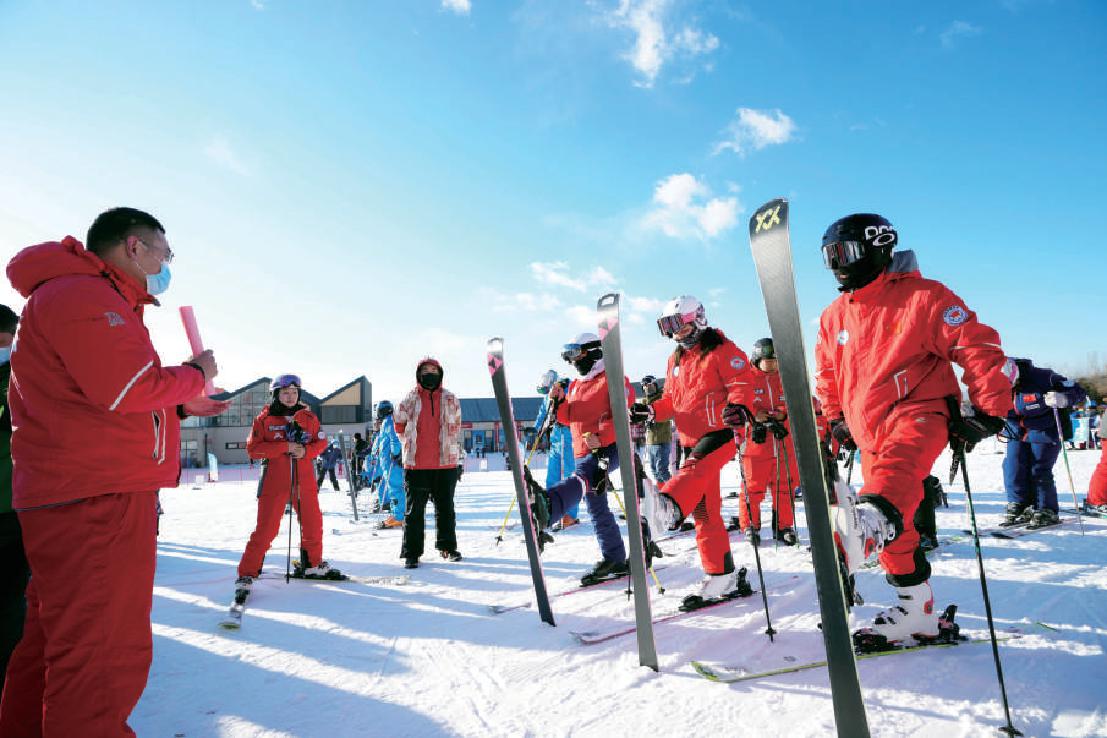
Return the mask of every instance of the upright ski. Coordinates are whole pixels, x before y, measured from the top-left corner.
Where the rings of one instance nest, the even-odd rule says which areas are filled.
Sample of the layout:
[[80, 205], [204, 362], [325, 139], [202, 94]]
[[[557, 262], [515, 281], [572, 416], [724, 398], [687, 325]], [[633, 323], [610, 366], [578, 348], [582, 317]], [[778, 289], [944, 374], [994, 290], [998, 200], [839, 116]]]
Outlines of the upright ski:
[[639, 505], [638, 486], [639, 475], [636, 465], [640, 463], [632, 443], [627, 406], [621, 345], [619, 305], [619, 295], [611, 293], [600, 298], [597, 304], [599, 319], [599, 334], [601, 341], [620, 466], [629, 541], [628, 557], [634, 595], [636, 626], [640, 665], [658, 671], [659, 666], [652, 626], [652, 616]]
[[346, 435], [339, 432], [338, 437], [341, 452], [346, 471], [348, 485], [349, 489], [348, 496], [350, 497], [353, 510], [353, 517], [355, 522], [359, 520], [359, 515], [357, 505], [357, 491], [356, 480], [354, 472], [353, 455], [353, 450], [348, 447]]
[[860, 688], [846, 604], [832, 531], [824, 459], [816, 430], [801, 323], [795, 286], [789, 234], [788, 201], [776, 198], [759, 208], [749, 222], [750, 244], [760, 282], [774, 345], [779, 357], [779, 365], [805, 503], [829, 672], [836, 726], [839, 736], [869, 736], [866, 714]]
[[515, 421], [505, 374], [502, 338], [493, 338], [488, 341], [487, 361], [498, 406], [516, 494], [537, 604], [541, 620], [556, 627], [551, 607], [539, 554], [537, 532], [533, 523], [527, 489], [524, 479], [523, 460], [520, 455]]

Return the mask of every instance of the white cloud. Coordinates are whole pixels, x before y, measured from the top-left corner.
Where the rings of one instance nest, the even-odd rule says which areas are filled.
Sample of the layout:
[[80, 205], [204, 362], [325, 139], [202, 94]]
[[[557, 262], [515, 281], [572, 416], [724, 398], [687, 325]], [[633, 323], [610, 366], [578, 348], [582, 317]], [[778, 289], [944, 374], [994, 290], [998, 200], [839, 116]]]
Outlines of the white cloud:
[[250, 172], [226, 138], [222, 136], [216, 136], [203, 149], [204, 154], [210, 159], [223, 168], [242, 176], [248, 176]]
[[583, 281], [574, 279], [568, 275], [569, 264], [565, 262], [533, 262], [529, 265], [532, 275], [539, 283], [563, 286], [579, 291], [584, 291], [585, 285]]
[[576, 305], [568, 307], [566, 314], [570, 320], [570, 324], [581, 329], [581, 331], [586, 330], [595, 333], [598, 325], [599, 320], [598, 315], [593, 307], [581, 305]]
[[468, 15], [471, 10], [471, 0], [442, 0], [441, 7], [454, 13], [460, 15]]
[[562, 303], [556, 296], [546, 293], [537, 294], [528, 292], [523, 292], [507, 294], [495, 292], [491, 292], [491, 296], [494, 301], [493, 310], [497, 312], [513, 313], [522, 312], [549, 312], [559, 309]]
[[[676, 58], [691, 59], [713, 53], [719, 46], [719, 39], [712, 34], [686, 25], [678, 32], [666, 35], [666, 14], [673, 0], [620, 0], [618, 6], [606, 16], [609, 24], [617, 28], [629, 29], [635, 36], [633, 47], [623, 55], [641, 76], [634, 84], [644, 87], [652, 87], [665, 64]], [[689, 81], [690, 77], [686, 76], [683, 81]]]
[[779, 109], [771, 111], [761, 111], [750, 108], [738, 108], [737, 118], [729, 124], [727, 131], [728, 138], [716, 144], [714, 154], [726, 150], [731, 150], [738, 154], [744, 155], [749, 150], [759, 150], [771, 145], [783, 144], [791, 140], [796, 131], [796, 126], [793, 120]]
[[654, 208], [642, 219], [642, 225], [649, 230], [659, 230], [666, 235], [675, 238], [712, 238], [737, 225], [739, 215], [743, 209], [737, 197], [711, 197], [710, 189], [691, 174], [683, 173], [669, 176], [656, 185], [653, 198]]
[[617, 279], [609, 272], [601, 266], [597, 266], [591, 271], [587, 277], [587, 281], [589, 285], [602, 286], [611, 286], [617, 283]]
[[942, 46], [946, 48], [952, 48], [958, 40], [978, 35], [982, 32], [982, 28], [965, 21], [956, 20], [940, 33], [939, 36]]
[[265, 10], [265, 5], [263, 0], [250, 0], [252, 7], [256, 10], [261, 11]]

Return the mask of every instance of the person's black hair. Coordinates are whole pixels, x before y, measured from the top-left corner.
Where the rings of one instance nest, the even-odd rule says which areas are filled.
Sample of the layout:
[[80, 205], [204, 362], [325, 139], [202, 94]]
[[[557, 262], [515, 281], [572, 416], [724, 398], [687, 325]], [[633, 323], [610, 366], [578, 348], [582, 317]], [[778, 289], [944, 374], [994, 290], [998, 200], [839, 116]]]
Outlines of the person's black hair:
[[164, 234], [165, 230], [161, 223], [153, 216], [143, 211], [126, 207], [117, 207], [104, 212], [97, 216], [87, 232], [85, 246], [90, 252], [101, 255], [129, 236], [136, 228], [147, 228]]
[[[723, 340], [722, 336], [716, 329], [709, 327], [705, 327], [702, 332], [697, 345], [702, 349], [701, 359], [705, 358], [709, 353], [722, 344]], [[678, 345], [673, 354], [675, 362], [679, 362], [685, 350], [684, 347]]]
[[0, 304], [0, 332], [5, 333], [10, 333], [14, 334], [20, 317], [8, 306]]

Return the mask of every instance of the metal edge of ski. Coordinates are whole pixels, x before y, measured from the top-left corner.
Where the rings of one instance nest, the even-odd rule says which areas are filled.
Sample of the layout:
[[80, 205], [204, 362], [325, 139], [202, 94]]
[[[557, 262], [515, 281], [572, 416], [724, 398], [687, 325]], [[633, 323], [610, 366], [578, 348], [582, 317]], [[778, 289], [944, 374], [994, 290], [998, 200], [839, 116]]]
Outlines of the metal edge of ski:
[[870, 734], [853, 650], [844, 589], [832, 532], [827, 481], [815, 423], [803, 336], [803, 324], [800, 318], [789, 235], [789, 205], [787, 199], [779, 198], [767, 202], [755, 211], [749, 222], [750, 246], [763, 296], [774, 347], [780, 359], [780, 372], [804, 497], [824, 640], [829, 668], [831, 692], [837, 735], [867, 738]]
[[1032, 534], [1061, 528], [1076, 523], [1077, 518], [1060, 518], [1059, 522], [1045, 526], [1031, 527], [1028, 525], [1007, 529], [991, 530], [987, 532], [991, 537], [1003, 540], [1010, 540], [1026, 536]]
[[[628, 578], [626, 575], [589, 585], [579, 585], [559, 591], [550, 595], [551, 600], [591, 591], [604, 591], [608, 589], [607, 585], [614, 583], [626, 583]], [[496, 615], [527, 608], [533, 605], [532, 600], [527, 602], [510, 605], [493, 604], [487, 605], [490, 613]], [[654, 566], [654, 573], [664, 571], [669, 565]]]
[[620, 299], [618, 293], [607, 293], [597, 300], [598, 328], [604, 360], [612, 419], [615, 431], [629, 542], [628, 559], [630, 565], [640, 666], [646, 666], [658, 672], [659, 665], [654, 636], [650, 598], [650, 588], [648, 583], [638, 495], [637, 465], [639, 461], [631, 439], [621, 344], [620, 315]]
[[556, 628], [538, 548], [538, 536], [535, 528], [524, 477], [523, 460], [520, 456], [513, 410], [505, 372], [503, 351], [504, 343], [503, 338], [493, 337], [487, 343], [487, 362], [499, 411], [511, 468], [512, 474], [534, 590], [541, 620]]
[[[751, 589], [748, 593], [714, 601], [691, 610], [681, 610], [671, 611], [651, 619], [651, 626], [662, 624], [699, 615], [716, 608], [736, 602], [746, 600], [758, 593], [758, 589]], [[609, 641], [635, 632], [636, 627], [630, 626], [621, 629], [610, 631], [571, 631], [571, 635], [579, 645], [593, 645]]]
[[[827, 666], [827, 661], [823, 660], [790, 665], [758, 672], [748, 672], [739, 667], [715, 666], [699, 661], [690, 662], [694, 670], [701, 676], [713, 682], [728, 684], [755, 680], [820, 668]], [[983, 643], [990, 643], [990, 637], [979, 637], [955, 641], [923, 644], [859, 654], [855, 654], [855, 660], [865, 660], [936, 648], [944, 648]], [[1000, 643], [1018, 638], [1020, 634], [1011, 634], [997, 638]]]

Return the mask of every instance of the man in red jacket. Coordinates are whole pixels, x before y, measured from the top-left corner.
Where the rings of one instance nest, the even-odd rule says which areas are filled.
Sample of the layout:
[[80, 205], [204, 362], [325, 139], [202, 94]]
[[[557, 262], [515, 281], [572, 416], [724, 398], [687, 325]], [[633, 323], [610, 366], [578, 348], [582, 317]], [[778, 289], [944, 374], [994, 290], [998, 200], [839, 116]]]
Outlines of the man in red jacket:
[[[850, 573], [875, 551], [901, 604], [879, 614], [861, 634], [899, 643], [916, 635], [937, 636], [938, 618], [930, 585], [930, 566], [921, 549], [913, 520], [923, 496], [923, 481], [950, 437], [969, 446], [1000, 431], [1012, 406], [1010, 377], [1004, 373], [1005, 357], [996, 331], [978, 321], [961, 299], [941, 283], [921, 277], [912, 251], [891, 252], [899, 237], [888, 221], [876, 214], [854, 214], [834, 222], [823, 235], [823, 259], [838, 281], [842, 294], [822, 313], [816, 349], [816, 387], [833, 436], [849, 453], [860, 447], [865, 481], [857, 500], [840, 485], [834, 520], [836, 539]], [[950, 362], [960, 364], [976, 415], [950, 418], [948, 399], [962, 396]]]
[[100, 214], [87, 232], [87, 249], [72, 237], [23, 249], [6, 267], [11, 285], [27, 299], [12, 357], [13, 506], [18, 512], [31, 571], [24, 637], [12, 656], [0, 710], [0, 736], [133, 736], [126, 720], [144, 690], [152, 654], [151, 611], [155, 556], [157, 489], [177, 486], [179, 479], [179, 422], [189, 415], [215, 415], [229, 405], [203, 396], [204, 382], [218, 374], [212, 351], [205, 351], [179, 366], [163, 367], [143, 323], [143, 312], [168, 285], [171, 253], [162, 225], [149, 213], [120, 207]]
[[[788, 545], [795, 545], [798, 541], [794, 528], [794, 504], [793, 491], [799, 480], [794, 451], [789, 435], [786, 405], [771, 337], [755, 342], [751, 358], [751, 374], [752, 396], [750, 410], [754, 417], [754, 423], [743, 447], [742, 460], [744, 488], [739, 499], [739, 526], [757, 543], [761, 524], [760, 506], [768, 491], [771, 499], [774, 538]], [[747, 512], [747, 492], [750, 507]]]

